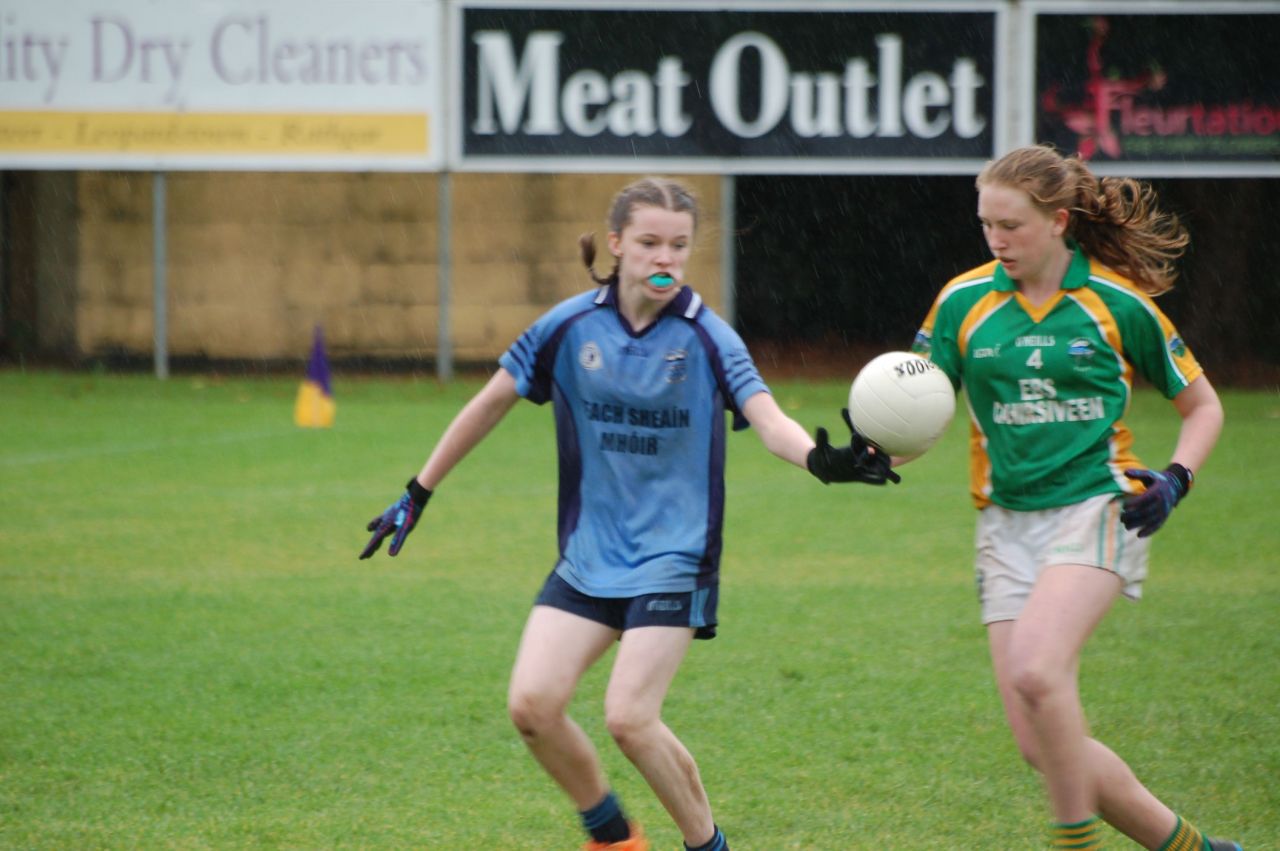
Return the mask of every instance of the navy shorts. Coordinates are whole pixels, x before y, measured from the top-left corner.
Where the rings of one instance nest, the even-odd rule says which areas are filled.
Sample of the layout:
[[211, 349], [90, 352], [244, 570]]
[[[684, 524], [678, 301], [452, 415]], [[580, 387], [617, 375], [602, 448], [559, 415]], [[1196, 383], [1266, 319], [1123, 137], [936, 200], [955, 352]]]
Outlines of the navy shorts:
[[620, 631], [639, 627], [658, 626], [694, 628], [696, 640], [715, 638], [717, 625], [718, 583], [689, 592], [647, 594], [628, 598], [604, 598], [588, 596], [580, 592], [553, 571], [547, 580], [535, 603], [569, 612]]

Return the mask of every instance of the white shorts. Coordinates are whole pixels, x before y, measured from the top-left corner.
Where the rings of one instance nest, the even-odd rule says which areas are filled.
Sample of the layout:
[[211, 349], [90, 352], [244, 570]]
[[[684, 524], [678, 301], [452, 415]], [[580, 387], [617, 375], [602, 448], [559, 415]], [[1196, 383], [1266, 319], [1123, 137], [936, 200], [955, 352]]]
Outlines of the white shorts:
[[1141, 585], [1146, 576], [1150, 538], [1138, 538], [1136, 531], [1125, 530], [1120, 520], [1122, 497], [1105, 493], [1068, 506], [1034, 511], [1015, 511], [991, 504], [978, 513], [975, 566], [983, 624], [1017, 619], [1042, 571], [1051, 565], [1076, 564], [1099, 568], [1117, 574], [1124, 584], [1123, 595], [1135, 600], [1141, 597]]

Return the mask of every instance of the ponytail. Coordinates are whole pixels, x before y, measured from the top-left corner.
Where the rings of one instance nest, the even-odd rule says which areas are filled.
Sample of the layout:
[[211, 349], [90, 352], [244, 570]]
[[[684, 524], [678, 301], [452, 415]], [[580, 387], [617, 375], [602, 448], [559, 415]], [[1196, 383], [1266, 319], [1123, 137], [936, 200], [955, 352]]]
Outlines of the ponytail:
[[616, 261], [614, 267], [608, 278], [600, 278], [594, 270], [594, 262], [596, 251], [594, 233], [585, 233], [580, 236], [579, 241], [580, 254], [592, 280], [599, 285], [611, 285], [618, 281], [619, 265]]
[[1072, 208], [1073, 222], [1069, 229], [1087, 253], [1134, 281], [1147, 294], [1157, 296], [1172, 289], [1177, 277], [1176, 262], [1191, 240], [1176, 215], [1160, 211], [1155, 191], [1149, 185], [1130, 178], [1105, 177], [1097, 181], [1097, 192], [1085, 194], [1080, 205]]

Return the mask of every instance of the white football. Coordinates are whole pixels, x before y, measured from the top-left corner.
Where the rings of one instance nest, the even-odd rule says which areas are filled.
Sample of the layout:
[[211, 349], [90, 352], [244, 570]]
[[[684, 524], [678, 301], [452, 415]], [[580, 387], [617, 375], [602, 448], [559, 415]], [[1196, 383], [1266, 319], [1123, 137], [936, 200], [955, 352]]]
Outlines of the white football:
[[848, 408], [854, 427], [861, 436], [878, 448], [894, 456], [913, 457], [927, 451], [945, 432], [955, 413], [955, 391], [945, 373], [929, 360], [911, 352], [895, 351], [880, 355], [868, 362], [855, 378], [850, 388]]

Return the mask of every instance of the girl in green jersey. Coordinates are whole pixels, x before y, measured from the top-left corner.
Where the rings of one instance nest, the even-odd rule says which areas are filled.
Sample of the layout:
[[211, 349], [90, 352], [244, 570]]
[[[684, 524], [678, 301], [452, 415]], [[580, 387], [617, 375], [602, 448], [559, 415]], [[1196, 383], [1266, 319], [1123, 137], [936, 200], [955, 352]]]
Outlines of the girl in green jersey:
[[[1159, 212], [1151, 188], [1132, 179], [1097, 178], [1079, 157], [1065, 157], [1045, 145], [1017, 149], [986, 166], [977, 178], [979, 222], [995, 260], [953, 279], [940, 293], [916, 338], [915, 349], [930, 356], [966, 394], [972, 419], [971, 488], [979, 509], [976, 567], [995, 674], [1006, 715], [1022, 754], [1044, 777], [1054, 819], [1054, 848], [1099, 848], [1101, 819], [1146, 848], [1173, 851], [1239, 851], [1235, 842], [1205, 838], [1142, 785], [1120, 757], [1088, 733], [1077, 682], [1080, 651], [1119, 594], [1137, 598], [1145, 574], [1149, 539], [1184, 495], [1218, 439], [1223, 409], [1207, 377], [1152, 297], [1171, 288], [1188, 237], [1176, 218]], [[1139, 463], [1123, 418], [1138, 374], [1170, 399], [1182, 422], [1170, 463], [1161, 471]]]

